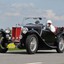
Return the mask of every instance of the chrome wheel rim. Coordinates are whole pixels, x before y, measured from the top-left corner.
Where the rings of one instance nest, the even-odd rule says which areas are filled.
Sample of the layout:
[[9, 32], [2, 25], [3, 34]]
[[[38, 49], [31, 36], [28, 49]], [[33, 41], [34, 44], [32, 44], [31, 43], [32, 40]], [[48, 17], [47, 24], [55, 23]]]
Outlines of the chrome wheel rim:
[[61, 37], [59, 44], [59, 49], [62, 51], [64, 48], [64, 39], [62, 38]]
[[37, 46], [37, 42], [35, 37], [32, 37], [31, 40], [30, 46], [30, 50], [33, 51], [35, 50]]

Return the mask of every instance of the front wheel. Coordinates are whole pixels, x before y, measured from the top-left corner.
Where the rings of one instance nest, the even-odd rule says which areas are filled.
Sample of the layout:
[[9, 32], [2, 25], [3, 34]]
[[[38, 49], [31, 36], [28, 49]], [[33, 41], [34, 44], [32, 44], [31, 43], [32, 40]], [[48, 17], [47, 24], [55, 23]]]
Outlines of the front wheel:
[[9, 48], [0, 48], [0, 53], [6, 53], [8, 49]]
[[6, 53], [8, 49], [7, 46], [7, 45], [6, 41], [7, 43], [6, 39], [3, 39], [3, 41], [1, 41], [0, 46], [0, 53]]
[[36, 53], [38, 48], [38, 39], [36, 35], [34, 34], [30, 35], [28, 35], [26, 41], [26, 47], [27, 53], [32, 54]]
[[57, 49], [56, 49], [58, 53], [63, 53], [64, 51], [64, 38], [62, 36], [58, 38]]

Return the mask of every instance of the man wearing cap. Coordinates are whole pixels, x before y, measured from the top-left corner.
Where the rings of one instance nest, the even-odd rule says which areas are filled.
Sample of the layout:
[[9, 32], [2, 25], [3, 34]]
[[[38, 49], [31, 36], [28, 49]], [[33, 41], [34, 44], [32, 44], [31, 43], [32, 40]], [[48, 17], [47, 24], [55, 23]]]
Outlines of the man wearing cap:
[[47, 20], [47, 23], [46, 28], [50, 30], [51, 32], [55, 33], [56, 31], [55, 27], [52, 25], [52, 21], [51, 20]]

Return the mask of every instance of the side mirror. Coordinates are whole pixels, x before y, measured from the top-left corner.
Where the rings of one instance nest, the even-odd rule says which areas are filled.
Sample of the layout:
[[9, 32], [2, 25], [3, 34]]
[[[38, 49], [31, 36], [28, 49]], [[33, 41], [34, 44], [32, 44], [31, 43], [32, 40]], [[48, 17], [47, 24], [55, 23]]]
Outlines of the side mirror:
[[39, 19], [40, 20], [42, 20], [41, 16]]

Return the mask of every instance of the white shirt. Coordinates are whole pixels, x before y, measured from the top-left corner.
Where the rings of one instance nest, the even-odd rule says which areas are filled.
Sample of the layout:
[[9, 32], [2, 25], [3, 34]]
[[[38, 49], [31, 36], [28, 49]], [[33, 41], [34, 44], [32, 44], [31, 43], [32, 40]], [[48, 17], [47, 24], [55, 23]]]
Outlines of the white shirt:
[[56, 30], [55, 28], [52, 24], [49, 26], [46, 27], [51, 30], [53, 32], [57, 31]]

